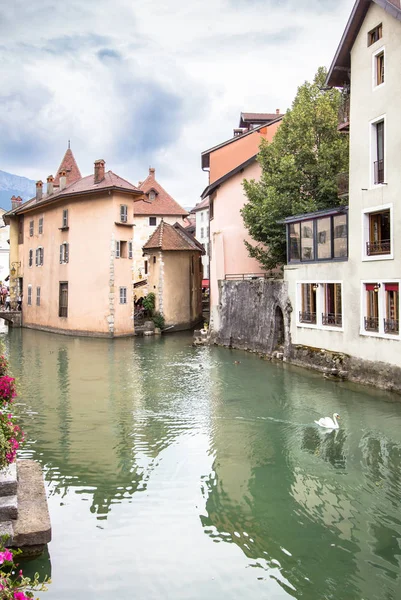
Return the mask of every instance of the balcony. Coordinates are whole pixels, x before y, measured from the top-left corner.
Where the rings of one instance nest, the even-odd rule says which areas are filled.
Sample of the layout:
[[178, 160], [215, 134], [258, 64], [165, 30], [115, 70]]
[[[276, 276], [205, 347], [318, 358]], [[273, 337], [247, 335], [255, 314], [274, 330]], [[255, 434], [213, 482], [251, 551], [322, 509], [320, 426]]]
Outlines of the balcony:
[[366, 317], [364, 318], [364, 322], [365, 330], [367, 331], [378, 332], [379, 328], [379, 321], [378, 317]]
[[349, 194], [349, 172], [342, 172], [337, 175], [337, 192], [338, 198], [344, 199], [348, 198]]
[[387, 254], [391, 254], [391, 240], [384, 240], [373, 242], [366, 242], [367, 250], [367, 256], [374, 256]]
[[340, 314], [328, 313], [327, 314], [323, 313], [322, 316], [322, 325], [326, 326], [330, 326], [341, 327], [342, 325], [342, 315]]
[[374, 183], [375, 185], [384, 183], [384, 160], [379, 160], [375, 162], [374, 163]]
[[399, 333], [399, 320], [391, 319], [384, 319], [384, 329], [385, 333], [398, 335]]
[[349, 92], [347, 93], [343, 93], [339, 110], [338, 119], [338, 131], [342, 133], [349, 133], [350, 117], [350, 96]]
[[299, 322], [302, 323], [312, 324], [316, 324], [316, 313], [310, 312], [300, 312], [299, 315]]

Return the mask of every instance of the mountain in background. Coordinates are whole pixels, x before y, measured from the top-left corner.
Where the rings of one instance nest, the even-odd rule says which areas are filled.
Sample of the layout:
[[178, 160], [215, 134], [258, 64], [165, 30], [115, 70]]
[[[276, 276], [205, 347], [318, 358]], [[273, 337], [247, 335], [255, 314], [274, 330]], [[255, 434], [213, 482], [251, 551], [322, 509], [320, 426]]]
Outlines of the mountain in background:
[[33, 197], [36, 192], [36, 186], [34, 181], [27, 178], [11, 174], [0, 170], [0, 207], [8, 211], [11, 209], [11, 199], [12, 195], [19, 196], [25, 201]]

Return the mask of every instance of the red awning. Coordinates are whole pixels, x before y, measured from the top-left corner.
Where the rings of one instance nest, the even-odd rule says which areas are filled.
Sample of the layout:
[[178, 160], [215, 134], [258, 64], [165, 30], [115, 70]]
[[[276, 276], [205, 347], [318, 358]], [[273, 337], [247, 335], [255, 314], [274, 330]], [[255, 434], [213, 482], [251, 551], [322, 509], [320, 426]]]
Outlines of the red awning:
[[203, 279], [202, 282], [202, 288], [209, 288], [209, 279]]
[[398, 292], [399, 290], [399, 285], [394, 283], [386, 283], [385, 286], [385, 290], [388, 291], [394, 291]]
[[366, 290], [369, 291], [375, 291], [376, 288], [377, 290], [377, 284], [371, 283], [373, 284], [365, 284]]

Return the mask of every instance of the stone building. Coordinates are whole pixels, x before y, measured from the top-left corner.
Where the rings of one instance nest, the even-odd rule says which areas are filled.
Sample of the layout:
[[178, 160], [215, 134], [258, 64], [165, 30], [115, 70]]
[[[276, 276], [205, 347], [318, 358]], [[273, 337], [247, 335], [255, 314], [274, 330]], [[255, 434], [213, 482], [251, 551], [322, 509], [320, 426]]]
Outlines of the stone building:
[[179, 330], [190, 329], [202, 320], [202, 265], [201, 258], [204, 253], [202, 245], [178, 223], [171, 225], [162, 220], [143, 248], [143, 252], [148, 263], [148, 291], [154, 293], [156, 297], [156, 310], [163, 314], [166, 326], [175, 331]]
[[160, 184], [155, 177], [155, 168], [149, 168], [149, 175], [144, 181], [139, 183], [138, 188], [143, 192], [142, 196], [135, 201], [134, 210], [133, 272], [135, 284], [141, 285], [141, 295], [146, 295], [146, 291], [152, 291], [141, 283], [148, 278], [148, 260], [142, 256], [142, 248], [162, 220], [166, 223], [173, 225], [178, 222], [185, 226], [185, 219], [187, 215], [187, 211], [180, 206]]
[[71, 150], [68, 149], [55, 178], [48, 176], [46, 192], [41, 181], [36, 183], [36, 197], [11, 209], [3, 218], [10, 227], [10, 263], [15, 266], [15, 273], [11, 269], [10, 288], [15, 298], [18, 286], [23, 292], [22, 326], [63, 333], [114, 337], [133, 334], [133, 287], [132, 282], [134, 201], [143, 195], [139, 189], [111, 171], [105, 171], [105, 161], [97, 160], [91, 175], [82, 178]]

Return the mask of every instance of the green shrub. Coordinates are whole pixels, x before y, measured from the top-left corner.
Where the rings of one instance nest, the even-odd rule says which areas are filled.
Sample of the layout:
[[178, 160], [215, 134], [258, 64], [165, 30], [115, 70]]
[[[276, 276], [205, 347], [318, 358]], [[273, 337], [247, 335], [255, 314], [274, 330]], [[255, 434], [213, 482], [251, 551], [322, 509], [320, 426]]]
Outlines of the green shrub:
[[143, 299], [143, 307], [147, 313], [151, 315], [152, 314], [155, 307], [155, 294], [151, 292]]
[[158, 312], [155, 312], [153, 315], [152, 319], [156, 327], [162, 330], [165, 326], [165, 319], [162, 313]]

